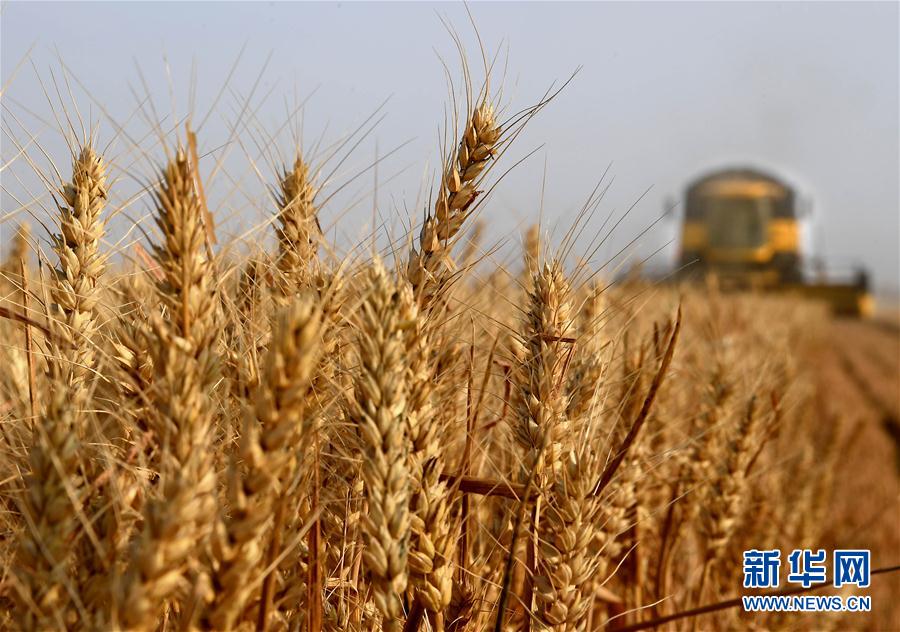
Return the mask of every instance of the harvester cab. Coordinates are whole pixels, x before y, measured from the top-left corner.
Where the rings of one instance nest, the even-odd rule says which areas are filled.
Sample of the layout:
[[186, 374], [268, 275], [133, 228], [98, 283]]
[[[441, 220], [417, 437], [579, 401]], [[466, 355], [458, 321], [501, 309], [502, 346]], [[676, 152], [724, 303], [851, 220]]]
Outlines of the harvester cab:
[[794, 190], [777, 178], [758, 170], [742, 168], [720, 170], [703, 176], [689, 185], [686, 192], [681, 237], [680, 270], [691, 279], [713, 279], [722, 290], [735, 289], [789, 292], [827, 303], [836, 314], [865, 316], [871, 313], [873, 305], [866, 270], [859, 269], [838, 281], [823, 273], [824, 266], [818, 265], [819, 272], [810, 275], [801, 250], [799, 205]]

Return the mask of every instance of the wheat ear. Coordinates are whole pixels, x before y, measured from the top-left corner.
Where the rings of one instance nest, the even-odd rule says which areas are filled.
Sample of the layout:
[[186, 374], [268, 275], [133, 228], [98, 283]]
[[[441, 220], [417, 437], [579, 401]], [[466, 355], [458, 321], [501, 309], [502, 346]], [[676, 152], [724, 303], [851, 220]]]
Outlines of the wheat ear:
[[600, 323], [605, 306], [605, 299], [601, 288], [593, 284], [588, 291], [588, 295], [581, 307], [577, 324], [577, 344], [567, 382], [567, 393], [568, 397], [567, 414], [571, 419], [580, 419], [594, 407], [596, 396], [603, 379], [604, 364], [602, 355], [603, 345]]
[[23, 259], [25, 260], [30, 249], [28, 242], [30, 237], [30, 226], [26, 223], [22, 223], [17, 228], [9, 247], [9, 251], [6, 257], [0, 265], [0, 288], [4, 288], [4, 291], [13, 290], [21, 287], [21, 275], [20, 271]]
[[359, 344], [360, 366], [350, 413], [362, 439], [363, 453], [362, 475], [369, 512], [361, 519], [365, 544], [362, 560], [371, 577], [373, 598], [383, 617], [385, 630], [399, 630], [402, 613], [401, 596], [407, 585], [407, 552], [410, 534], [409, 503], [408, 441], [405, 419], [407, 400], [406, 372], [401, 314], [405, 311], [402, 304], [403, 296], [378, 263], [370, 271], [368, 282], [369, 290], [361, 307]]
[[23, 628], [47, 626], [55, 617], [64, 616], [71, 597], [64, 587], [69, 570], [70, 540], [78, 525], [73, 504], [82, 494], [80, 423], [87, 397], [84, 382], [93, 365], [94, 309], [99, 296], [97, 286], [104, 266], [98, 245], [104, 231], [100, 214], [106, 202], [105, 166], [99, 156], [87, 145], [74, 160], [72, 181], [61, 189], [62, 203], [58, 204], [60, 215], [60, 234], [52, 237], [58, 263], [49, 287], [54, 304], [48, 305], [48, 320], [52, 334], [47, 363], [51, 395], [34, 434], [35, 441], [29, 452], [31, 471], [26, 480], [25, 511], [33, 523], [23, 539], [17, 562], [20, 569], [27, 569], [22, 581], [39, 613], [23, 610]]
[[462, 138], [457, 148], [448, 158], [443, 170], [433, 213], [429, 213], [421, 227], [417, 248], [411, 250], [406, 271], [407, 278], [412, 285], [419, 305], [425, 307], [440, 292], [447, 280], [446, 276], [451, 269], [450, 252], [453, 242], [469, 214], [471, 206], [480, 192], [476, 189], [493, 157], [495, 148], [501, 137], [501, 129], [496, 120], [493, 106], [488, 100], [482, 100], [467, 119]]
[[58, 371], [68, 373], [67, 380], [75, 395], [83, 390], [78, 387], [92, 369], [94, 353], [92, 341], [96, 327], [94, 311], [100, 296], [99, 287], [105, 259], [98, 250], [104, 233], [104, 224], [100, 216], [107, 200], [106, 169], [102, 159], [90, 146], [85, 146], [74, 161], [72, 181], [64, 186], [60, 192], [63, 204], [58, 204], [60, 215], [60, 234], [53, 236], [53, 248], [58, 257], [58, 265], [55, 269], [50, 291], [54, 304], [51, 321], [53, 333], [58, 339], [60, 355], [50, 363], [69, 364], [69, 367], [57, 367]]
[[559, 261], [550, 261], [535, 275], [521, 334], [522, 359], [513, 374], [516, 415], [513, 421], [514, 436], [522, 447], [530, 453], [536, 452], [548, 441], [544, 460], [548, 465], [556, 462], [558, 438], [565, 430], [567, 399], [564, 387], [564, 380], [571, 350], [572, 323], [569, 286]]
[[233, 628], [252, 594], [254, 580], [259, 576], [261, 562], [266, 549], [266, 527], [277, 503], [281, 502], [297, 467], [311, 423], [305, 415], [312, 377], [317, 366], [320, 348], [321, 314], [312, 295], [306, 295], [283, 310], [279, 315], [252, 409], [247, 414], [238, 454], [230, 465], [229, 498], [230, 513], [223, 522], [224, 535], [219, 566], [214, 576], [215, 600], [210, 608], [207, 623], [214, 629], [229, 630]]
[[219, 373], [219, 361], [215, 353], [218, 332], [214, 269], [206, 254], [206, 235], [193, 167], [182, 149], [167, 166], [157, 192], [157, 222], [165, 241], [154, 250], [163, 275], [157, 284], [157, 296], [165, 313], [151, 315], [154, 382], [150, 392], [153, 408], [148, 414], [147, 425], [159, 442], [160, 455], [158, 494], [144, 506], [144, 525], [136, 540], [124, 584], [124, 591], [118, 614], [122, 624], [131, 629], [155, 629], [163, 604], [178, 591], [189, 588], [185, 566], [198, 550], [203, 550], [214, 521], [216, 479], [211, 451], [214, 411], [212, 396]]
[[20, 540], [14, 568], [23, 594], [17, 612], [19, 626], [24, 630], [39, 630], [65, 627], [72, 596], [69, 592], [70, 542], [78, 524], [70, 490], [78, 499], [84, 484], [80, 471], [80, 444], [76, 427], [77, 415], [68, 398], [67, 384], [59, 378], [51, 378], [49, 384], [51, 391], [50, 400], [35, 430], [35, 440], [28, 453], [29, 471], [24, 477], [25, 492], [22, 511], [27, 518], [28, 525]]
[[710, 488], [706, 503], [701, 514], [701, 529], [706, 537], [706, 558], [697, 594], [702, 598], [708, 580], [717, 570], [727, 550], [726, 547], [732, 537], [746, 505], [746, 493], [747, 481], [746, 466], [752, 455], [752, 447], [756, 441], [757, 416], [755, 397], [750, 400], [746, 411], [734, 428], [734, 434], [725, 448], [725, 457]]
[[440, 480], [444, 463], [439, 421], [431, 403], [436, 379], [432, 363], [434, 348], [430, 339], [434, 328], [417, 310], [409, 285], [404, 284], [403, 291], [410, 294], [403, 303], [410, 310], [402, 318], [408, 324], [405, 340], [408, 366], [407, 377], [409, 388], [407, 419], [410, 441], [409, 470], [413, 488], [411, 502], [411, 541], [408, 559], [411, 581], [421, 604], [432, 616], [440, 614], [450, 604], [453, 589], [451, 557], [454, 544], [453, 529], [450, 512], [449, 491], [447, 483]]
[[279, 247], [277, 264], [281, 275], [280, 291], [286, 295], [292, 295], [309, 282], [310, 264], [315, 260], [321, 232], [314, 200], [316, 192], [307, 163], [298, 155], [291, 169], [284, 169], [276, 196], [278, 207], [277, 217], [279, 225], [276, 229]]
[[[510, 421], [514, 439], [525, 452], [522, 462], [528, 466], [520, 468], [520, 477], [538, 490], [536, 501], [531, 510], [529, 541], [527, 545], [527, 567], [522, 601], [528, 617], [532, 608], [534, 570], [538, 555], [538, 541], [541, 505], [545, 491], [554, 471], [561, 465], [561, 441], [569, 425], [566, 416], [567, 400], [564, 382], [572, 348], [570, 335], [572, 328], [569, 285], [559, 261], [551, 259], [533, 278], [519, 336], [514, 339], [515, 359], [511, 376], [512, 396], [514, 413]], [[509, 557], [517, 554], [512, 549]]]
[[560, 468], [560, 475], [553, 481], [546, 494], [546, 503], [541, 516], [539, 554], [535, 584], [535, 596], [538, 606], [538, 617], [544, 624], [562, 632], [585, 630], [585, 623], [592, 600], [591, 589], [600, 569], [600, 556], [593, 547], [598, 535], [597, 518], [601, 500], [592, 493], [602, 469], [600, 461], [590, 447], [576, 446], [571, 441]]

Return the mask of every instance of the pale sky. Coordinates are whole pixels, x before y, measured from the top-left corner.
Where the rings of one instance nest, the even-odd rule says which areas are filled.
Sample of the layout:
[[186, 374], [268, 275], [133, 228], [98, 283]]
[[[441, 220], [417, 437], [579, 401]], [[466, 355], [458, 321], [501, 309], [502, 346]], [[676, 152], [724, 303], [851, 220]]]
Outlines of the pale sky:
[[[509, 114], [533, 103], [549, 87], [582, 67], [575, 79], [531, 124], [499, 165], [497, 174], [537, 148], [498, 185], [483, 211], [491, 239], [519, 241], [521, 231], [539, 218], [542, 187], [544, 224], [561, 236], [610, 163], [614, 182], [585, 232], [596, 233], [609, 213], [622, 214], [650, 187], [601, 252], [612, 255], [661, 214], [667, 199], [679, 200], [688, 181], [712, 168], [745, 164], [770, 170], [788, 180], [814, 208], [807, 227], [807, 246], [837, 267], [858, 261], [870, 268], [875, 286], [895, 293], [900, 279], [900, 119], [897, 3], [470, 3], [470, 10], [488, 52], [501, 52], [492, 86], [504, 81], [501, 100]], [[78, 112], [98, 126], [101, 142], [113, 141], [114, 170], [131, 172], [118, 191], [120, 201], [148, 182], [164, 155], [141, 116], [130, 116], [149, 91], [168, 128], [188, 111], [193, 84], [195, 121], [208, 111], [245, 43], [246, 47], [225, 93], [199, 136], [209, 172], [223, 155], [226, 163], [211, 185], [228, 219], [222, 229], [237, 233], [268, 215], [262, 184], [274, 179], [270, 162], [258, 160], [259, 175], [248, 165], [259, 158], [254, 142], [274, 134], [284, 154], [292, 141], [287, 116], [306, 96], [302, 142], [308, 151], [319, 137], [332, 144], [364, 122], [386, 99], [385, 117], [338, 168], [330, 189], [347, 181], [379, 155], [407, 142], [378, 166], [377, 213], [395, 229], [422, 211], [420, 192], [434, 173], [449, 97], [442, 59], [458, 81], [460, 62], [442, 18], [462, 36], [477, 81], [483, 76], [476, 38], [463, 5], [411, 3], [4, 3], [0, 4], [0, 82], [4, 87], [0, 154], [4, 165], [32, 133], [63, 172], [69, 168], [66, 150], [41, 81], [59, 113], [54, 76], [66, 111], [75, 112], [64, 81], [67, 74]], [[321, 211], [324, 225], [336, 225], [338, 242], [363, 240], [372, 218], [375, 174], [369, 171], [329, 201]], [[2, 239], [6, 242], [15, 223], [27, 216], [9, 213], [40, 190], [19, 161], [3, 171]], [[675, 237], [676, 224], [664, 221], [638, 242], [636, 254], [648, 254]], [[132, 165], [136, 155], [115, 128], [122, 124], [145, 156]], [[228, 142], [227, 121], [246, 124], [240, 143]], [[110, 228], [118, 240], [128, 222], [120, 216]], [[128, 213], [146, 216], [148, 202], [139, 199]], [[653, 260], [662, 265], [675, 254], [672, 246]], [[254, 116], [239, 113], [249, 95]], [[29, 60], [9, 79], [30, 48]]]

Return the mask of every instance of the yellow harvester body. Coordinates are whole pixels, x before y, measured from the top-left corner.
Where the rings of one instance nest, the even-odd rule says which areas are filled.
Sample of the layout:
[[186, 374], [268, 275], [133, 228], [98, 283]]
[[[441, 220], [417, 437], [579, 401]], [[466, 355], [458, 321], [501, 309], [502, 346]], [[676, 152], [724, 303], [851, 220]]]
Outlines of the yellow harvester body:
[[778, 179], [759, 171], [748, 169], [730, 169], [715, 172], [693, 182], [687, 189], [685, 209], [681, 238], [681, 265], [685, 273], [695, 278], [699, 276], [713, 276], [721, 287], [793, 292], [828, 303], [836, 313], [863, 316], [871, 312], [872, 302], [865, 273], [860, 270], [850, 282], [830, 283], [821, 279], [811, 282], [804, 277], [796, 197], [793, 190]]

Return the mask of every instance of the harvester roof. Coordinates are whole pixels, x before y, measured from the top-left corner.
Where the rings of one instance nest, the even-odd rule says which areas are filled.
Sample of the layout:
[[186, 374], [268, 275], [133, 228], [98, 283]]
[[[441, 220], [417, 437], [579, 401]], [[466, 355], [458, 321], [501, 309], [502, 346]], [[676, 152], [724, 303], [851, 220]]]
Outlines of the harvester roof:
[[745, 167], [720, 169], [706, 174], [689, 183], [686, 194], [687, 200], [687, 217], [700, 219], [703, 214], [703, 204], [698, 203], [703, 199], [727, 197], [758, 199], [756, 198], [769, 198], [775, 203], [775, 217], [794, 217], [794, 193], [792, 188], [780, 179], [762, 170]]

